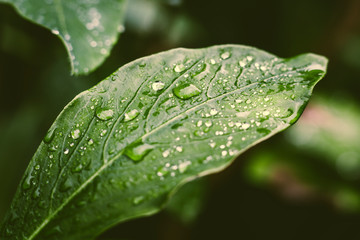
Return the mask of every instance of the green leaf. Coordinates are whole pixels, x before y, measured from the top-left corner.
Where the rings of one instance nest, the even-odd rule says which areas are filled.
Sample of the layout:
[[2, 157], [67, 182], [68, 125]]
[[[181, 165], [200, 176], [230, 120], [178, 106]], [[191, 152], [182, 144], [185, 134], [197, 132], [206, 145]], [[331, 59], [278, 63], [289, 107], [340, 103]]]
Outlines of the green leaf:
[[285, 129], [297, 120], [309, 99], [314, 85], [324, 76], [327, 62], [326, 58], [312, 54], [306, 54], [290, 59], [282, 59], [258, 49], [239, 45], [221, 45], [197, 50], [177, 49], [139, 59], [122, 67], [112, 75], [91, 89], [80, 94], [65, 107], [51, 127], [30, 163], [14, 199], [11, 209], [0, 231], [3, 238], [18, 239], [91, 239], [114, 224], [133, 218], [152, 214], [160, 210], [172, 193], [181, 185], [197, 177], [220, 171], [226, 167], [242, 152], [254, 145]]
[[54, 34], [59, 36], [66, 48], [70, 59], [72, 72], [76, 74], [85, 74], [97, 68], [106, 58], [109, 54], [113, 45], [116, 43], [119, 33], [124, 30], [123, 22], [126, 0], [107, 0], [106, 2], [95, 0], [86, 1], [80, 0], [34, 0], [30, 1], [16, 0], [0, 0], [0, 2], [11, 3], [23, 17], [42, 26], [51, 30]]

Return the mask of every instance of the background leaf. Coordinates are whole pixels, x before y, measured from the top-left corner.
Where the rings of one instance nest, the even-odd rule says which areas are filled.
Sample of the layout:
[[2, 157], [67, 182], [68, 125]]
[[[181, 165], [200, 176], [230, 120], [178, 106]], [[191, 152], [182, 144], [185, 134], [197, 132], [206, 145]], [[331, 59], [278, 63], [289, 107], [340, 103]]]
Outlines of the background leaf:
[[173, 197], [169, 201], [166, 207], [166, 211], [168, 212], [179, 220], [185, 225], [189, 225], [194, 222], [199, 215], [203, 209], [204, 202], [206, 201], [206, 193], [208, 189], [208, 184], [205, 178], [201, 178], [188, 183], [187, 183], [179, 189]]
[[360, 180], [360, 114], [359, 107], [343, 97], [339, 98], [322, 98], [318, 97], [309, 107], [301, 120], [291, 131], [286, 134], [288, 140], [301, 150], [312, 153], [312, 155], [320, 157], [324, 162], [338, 171], [345, 179], [356, 180]]
[[288, 127], [298, 119], [310, 96], [313, 86], [325, 75], [327, 59], [313, 54], [306, 54], [285, 60], [257, 49], [238, 45], [224, 45], [198, 50], [177, 49], [137, 60], [124, 66], [108, 78], [89, 90], [82, 93], [69, 103], [52, 126], [32, 159], [14, 199], [11, 212], [7, 216], [1, 231], [2, 236], [9, 236], [15, 239], [26, 238], [78, 239], [91, 238], [117, 222], [154, 213], [162, 207], [171, 193], [182, 184], [197, 177], [219, 171], [229, 165], [237, 155], [259, 142]]
[[53, 34], [58, 35], [66, 47], [70, 60], [72, 72], [76, 74], [82, 74], [91, 72], [101, 64], [109, 54], [113, 45], [116, 43], [119, 33], [124, 30], [123, 21], [125, 14], [125, 10], [126, 0], [109, 0], [105, 3], [95, 0], [88, 1], [78, 0], [35, 0], [31, 1], [13, 0], [0, 0], [0, 2], [11, 3], [21, 15], [27, 19], [47, 28], [51, 30]]

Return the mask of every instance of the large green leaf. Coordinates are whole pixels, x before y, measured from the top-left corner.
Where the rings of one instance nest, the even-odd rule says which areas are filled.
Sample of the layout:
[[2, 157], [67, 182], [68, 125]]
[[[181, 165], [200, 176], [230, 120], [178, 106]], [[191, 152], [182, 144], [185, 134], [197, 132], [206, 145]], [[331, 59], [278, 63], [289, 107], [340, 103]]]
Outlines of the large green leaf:
[[137, 60], [122, 67], [112, 75], [91, 89], [80, 94], [65, 107], [52, 126], [31, 161], [13, 201], [10, 212], [1, 228], [2, 239], [90, 239], [114, 224], [129, 219], [158, 212], [177, 187], [194, 178], [219, 171], [227, 166], [242, 152], [254, 145], [287, 128], [298, 119], [310, 96], [314, 85], [325, 75], [327, 59], [313, 54], [306, 54], [290, 59], [282, 59], [258, 49], [237, 45], [222, 45], [198, 50], [176, 49]]
[[71, 64], [72, 72], [76, 74], [82, 74], [90, 72], [99, 66], [109, 54], [112, 47], [117, 40], [119, 33], [124, 29], [123, 25], [124, 11], [127, 0], [107, 0], [106, 2], [95, 0], [32, 0], [28, 1], [18, 0], [0, 0], [0, 2], [11, 3], [23, 17], [49, 29], [62, 40], [68, 52]]

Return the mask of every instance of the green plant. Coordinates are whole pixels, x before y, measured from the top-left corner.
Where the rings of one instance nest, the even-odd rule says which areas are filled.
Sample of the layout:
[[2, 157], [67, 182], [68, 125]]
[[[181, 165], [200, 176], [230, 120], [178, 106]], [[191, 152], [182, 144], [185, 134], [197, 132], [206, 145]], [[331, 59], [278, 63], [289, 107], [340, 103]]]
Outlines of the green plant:
[[80, 94], [65, 107], [49, 130], [30, 163], [15, 197], [10, 211], [1, 228], [1, 237], [12, 239], [83, 239], [92, 238], [114, 224], [128, 219], [151, 214], [160, 210], [177, 188], [186, 182], [198, 177], [222, 170], [227, 166], [241, 153], [252, 146], [287, 128], [297, 120], [308, 101], [314, 86], [325, 75], [327, 59], [310, 53], [287, 59], [282, 59], [255, 48], [238, 45], [220, 45], [196, 50], [176, 49], [139, 59], [124, 66], [94, 87]]

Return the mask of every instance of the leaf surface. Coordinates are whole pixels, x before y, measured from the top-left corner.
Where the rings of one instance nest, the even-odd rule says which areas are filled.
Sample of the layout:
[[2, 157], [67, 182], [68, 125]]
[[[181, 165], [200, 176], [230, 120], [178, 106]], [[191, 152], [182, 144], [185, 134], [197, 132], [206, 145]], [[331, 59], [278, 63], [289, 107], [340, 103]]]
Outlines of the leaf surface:
[[58, 35], [66, 47], [70, 60], [72, 72], [76, 74], [85, 74], [97, 68], [105, 59], [109, 54], [113, 45], [116, 43], [119, 33], [124, 30], [123, 22], [126, 0], [106, 0], [106, 2], [95, 0], [33, 0], [29, 1], [19, 0], [0, 0], [0, 2], [11, 3], [23, 17], [42, 26], [51, 30], [53, 34]]
[[161, 209], [169, 197], [179, 186], [192, 179], [222, 170], [227, 166], [241, 153], [250, 147], [285, 129], [297, 120], [310, 97], [313, 87], [325, 75], [327, 60], [323, 57], [309, 53], [288, 59], [282, 59], [255, 48], [238, 45], [222, 45], [197, 50], [176, 49], [139, 59], [124, 66], [94, 87], [80, 94], [65, 107], [51, 127], [30, 163], [14, 199], [10, 213], [6, 218], [1, 230], [2, 239], [91, 239], [114, 224], [136, 217], [153, 214]]

